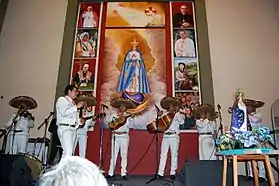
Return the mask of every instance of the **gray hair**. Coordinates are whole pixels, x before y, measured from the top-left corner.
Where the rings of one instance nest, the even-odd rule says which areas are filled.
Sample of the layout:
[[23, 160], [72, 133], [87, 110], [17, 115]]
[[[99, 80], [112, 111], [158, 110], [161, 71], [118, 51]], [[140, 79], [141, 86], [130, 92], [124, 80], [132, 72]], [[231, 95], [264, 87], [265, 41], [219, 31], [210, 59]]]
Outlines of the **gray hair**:
[[39, 186], [108, 186], [108, 184], [105, 178], [97, 166], [88, 160], [80, 157], [74, 156], [70, 156], [62, 159], [61, 162], [54, 167], [49, 171], [43, 174], [38, 183]]

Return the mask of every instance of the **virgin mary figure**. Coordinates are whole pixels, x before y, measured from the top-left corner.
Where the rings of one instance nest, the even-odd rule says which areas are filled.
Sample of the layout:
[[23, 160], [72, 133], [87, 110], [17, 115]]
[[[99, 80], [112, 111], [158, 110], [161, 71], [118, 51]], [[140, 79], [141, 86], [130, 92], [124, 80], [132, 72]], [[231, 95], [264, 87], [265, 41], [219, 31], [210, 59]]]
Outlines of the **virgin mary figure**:
[[237, 132], [242, 131], [246, 131], [250, 129], [250, 124], [246, 107], [243, 101], [244, 95], [244, 93], [239, 91], [238, 90], [235, 97], [236, 97], [233, 107], [231, 109], [232, 114], [231, 123], [231, 131], [235, 131]]
[[133, 47], [132, 48], [131, 50], [127, 52], [124, 59], [120, 76], [117, 89], [117, 92], [120, 92], [125, 91], [131, 93], [140, 93], [144, 94], [146, 93], [150, 93], [150, 88], [148, 80], [145, 66], [143, 58], [141, 53], [137, 50], [137, 46], [139, 43], [134, 37], [134, 39], [131, 43]]

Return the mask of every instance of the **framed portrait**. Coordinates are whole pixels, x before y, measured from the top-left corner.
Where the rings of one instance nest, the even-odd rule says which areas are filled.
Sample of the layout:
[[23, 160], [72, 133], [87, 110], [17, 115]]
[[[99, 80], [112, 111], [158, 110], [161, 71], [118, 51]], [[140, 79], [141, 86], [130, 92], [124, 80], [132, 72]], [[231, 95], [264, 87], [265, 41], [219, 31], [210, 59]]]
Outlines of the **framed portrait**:
[[198, 91], [199, 89], [199, 80], [197, 63], [197, 59], [195, 58], [175, 58], [174, 61], [174, 83], [175, 91], [183, 92], [186, 91]]
[[78, 87], [79, 91], [93, 91], [95, 83], [94, 84], [95, 78], [95, 70], [96, 60], [94, 59], [75, 59], [74, 62], [72, 72], [72, 83], [76, 85]]
[[173, 42], [174, 56], [177, 57], [188, 57], [193, 58], [197, 57], [196, 52], [196, 42], [195, 33], [193, 29], [174, 29], [173, 32]]
[[99, 27], [100, 13], [100, 9], [101, 3], [81, 3], [80, 5], [80, 9], [78, 19], [78, 28], [97, 28]]
[[108, 2], [107, 7], [107, 12], [106, 27], [135, 27], [133, 28], [140, 27], [165, 27], [165, 9], [166, 3], [162, 2]]
[[195, 23], [194, 22], [194, 18], [193, 3], [191, 2], [172, 2], [172, 12], [173, 18], [172, 20], [173, 28], [194, 28]]
[[75, 49], [75, 58], [96, 58], [97, 52], [97, 48], [98, 30], [96, 29], [79, 29], [77, 32], [76, 38]]

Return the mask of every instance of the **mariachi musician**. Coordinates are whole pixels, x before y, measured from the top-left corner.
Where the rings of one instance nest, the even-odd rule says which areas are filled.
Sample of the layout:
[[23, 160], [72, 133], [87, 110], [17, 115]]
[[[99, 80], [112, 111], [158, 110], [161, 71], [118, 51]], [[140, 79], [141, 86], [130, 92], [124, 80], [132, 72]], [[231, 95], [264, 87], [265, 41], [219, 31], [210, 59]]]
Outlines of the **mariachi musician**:
[[34, 116], [28, 111], [26, 110], [30, 109], [34, 109], [37, 107], [37, 103], [34, 99], [27, 96], [19, 96], [14, 98], [9, 102], [10, 106], [14, 107], [15, 108], [19, 108], [17, 114], [13, 114], [10, 120], [5, 126], [6, 130], [10, 131], [9, 136], [9, 153], [12, 154], [22, 153], [26, 153], [29, 136], [30, 128], [34, 128]]
[[77, 102], [83, 101], [84, 103], [83, 108], [82, 106], [79, 110], [79, 126], [77, 130], [77, 134], [74, 146], [74, 150], [76, 147], [78, 143], [79, 149], [79, 156], [85, 158], [86, 158], [87, 138], [87, 134], [90, 129], [94, 127], [95, 121], [93, 117], [92, 107], [96, 105], [96, 100], [93, 96], [85, 95], [79, 95], [76, 101]]
[[134, 116], [132, 115], [128, 115], [126, 112], [127, 109], [133, 109], [136, 107], [135, 105], [131, 100], [122, 98], [115, 98], [110, 103], [113, 108], [117, 109], [117, 111], [115, 112], [109, 113], [107, 118], [105, 122], [107, 122], [112, 132], [111, 155], [110, 166], [107, 178], [109, 179], [113, 179], [114, 177], [114, 172], [116, 164], [117, 157], [120, 150], [121, 158], [121, 178], [125, 180], [127, 179], [127, 161], [129, 142], [129, 130], [134, 127]]
[[202, 160], [216, 160], [215, 151], [215, 142], [214, 137], [217, 133], [217, 125], [215, 121], [218, 115], [210, 104], [202, 104], [197, 107], [193, 112], [193, 116], [196, 120], [196, 124], [199, 135], [199, 159]]
[[161, 147], [160, 163], [159, 166], [158, 175], [157, 175], [159, 179], [163, 179], [167, 156], [169, 148], [170, 148], [171, 154], [171, 164], [170, 179], [174, 180], [175, 178], [176, 171], [178, 164], [178, 153], [180, 138], [179, 139], [180, 125], [184, 125], [185, 116], [186, 115], [181, 112], [180, 113], [180, 108], [181, 102], [176, 98], [170, 97], [166, 97], [161, 100], [161, 107], [166, 110], [167, 110], [167, 113], [163, 114], [163, 111], [159, 111], [158, 115], [160, 116], [168, 114], [171, 114], [173, 117], [170, 124], [169, 128], [164, 132]]

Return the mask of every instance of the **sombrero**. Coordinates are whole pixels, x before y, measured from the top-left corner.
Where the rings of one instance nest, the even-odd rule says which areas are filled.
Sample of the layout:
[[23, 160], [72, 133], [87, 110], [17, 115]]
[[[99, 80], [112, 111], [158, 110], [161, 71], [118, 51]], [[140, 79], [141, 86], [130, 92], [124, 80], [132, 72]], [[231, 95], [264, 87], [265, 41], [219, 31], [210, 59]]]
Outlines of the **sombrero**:
[[172, 97], [166, 97], [162, 99], [160, 103], [162, 108], [168, 110], [171, 105], [175, 106], [179, 106], [181, 105], [181, 101], [179, 99]]
[[118, 108], [122, 105], [123, 105], [128, 109], [134, 109], [136, 106], [131, 100], [122, 98], [118, 97], [120, 98], [117, 98], [113, 99], [110, 103], [112, 107], [117, 108]]
[[85, 102], [89, 105], [87, 106], [95, 106], [97, 102], [95, 97], [87, 95], [81, 95], [77, 97], [76, 101], [77, 103], [81, 101]]
[[203, 113], [210, 113], [208, 114], [213, 115], [215, 111], [215, 110], [212, 105], [208, 104], [204, 103], [206, 104], [202, 104], [195, 108], [192, 113], [192, 117], [197, 118], [199, 118], [200, 114]]
[[259, 108], [263, 106], [264, 106], [265, 103], [263, 101], [259, 101], [250, 99], [244, 99], [243, 101], [246, 106], [251, 106], [252, 107]]
[[37, 108], [37, 104], [35, 100], [33, 98], [26, 96], [18, 96], [10, 100], [9, 105], [15, 108], [20, 109], [20, 108], [27, 109], [33, 109]]

